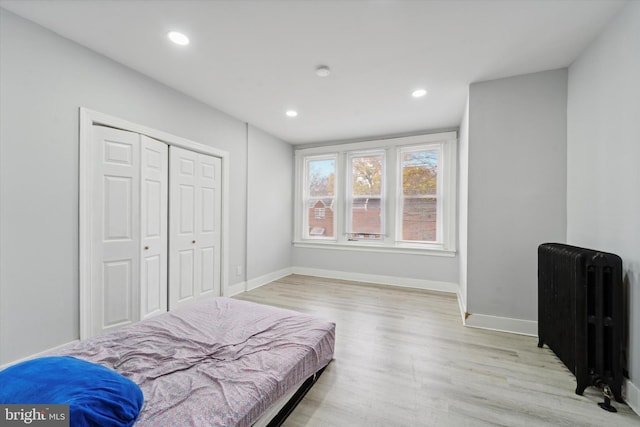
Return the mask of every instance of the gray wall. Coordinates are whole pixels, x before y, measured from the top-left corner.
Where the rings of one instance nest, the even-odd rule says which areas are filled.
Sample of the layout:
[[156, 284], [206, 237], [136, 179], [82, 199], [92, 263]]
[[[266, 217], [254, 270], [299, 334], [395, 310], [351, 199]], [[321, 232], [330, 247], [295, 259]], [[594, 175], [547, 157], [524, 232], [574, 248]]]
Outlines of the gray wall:
[[248, 173], [249, 186], [248, 193], [248, 202], [247, 253], [248, 267], [247, 276], [249, 280], [258, 278], [291, 267], [292, 224], [293, 220], [292, 208], [293, 182], [293, 147], [249, 125], [248, 140], [249, 144]]
[[568, 218], [567, 243], [617, 253], [623, 260], [625, 287], [629, 297], [627, 309], [629, 317], [628, 355], [630, 379], [640, 389], [640, 87], [640, 2], [630, 2], [569, 69], [568, 106]]
[[467, 273], [467, 309], [469, 313], [524, 320], [537, 320], [537, 245], [547, 241], [563, 241], [566, 233], [566, 111], [567, 69], [562, 69], [472, 84], [469, 96]]
[[368, 275], [390, 276], [400, 278], [442, 282], [457, 283], [458, 267], [457, 257], [447, 257], [407, 254], [377, 253], [326, 249], [304, 248], [293, 248], [292, 263], [294, 267], [317, 269]]
[[[247, 129], [245, 123], [190, 98], [4, 10], [0, 9], [0, 199], [0, 364], [77, 339], [79, 326], [78, 289], [78, 107], [83, 106], [230, 152], [230, 249], [228, 263], [230, 284], [243, 282], [243, 277], [235, 276], [235, 266], [246, 266]], [[261, 134], [255, 141], [275, 145], [283, 152], [282, 143]], [[268, 270], [269, 266], [263, 263], [258, 268]], [[281, 260], [277, 260], [275, 269], [280, 267]]]

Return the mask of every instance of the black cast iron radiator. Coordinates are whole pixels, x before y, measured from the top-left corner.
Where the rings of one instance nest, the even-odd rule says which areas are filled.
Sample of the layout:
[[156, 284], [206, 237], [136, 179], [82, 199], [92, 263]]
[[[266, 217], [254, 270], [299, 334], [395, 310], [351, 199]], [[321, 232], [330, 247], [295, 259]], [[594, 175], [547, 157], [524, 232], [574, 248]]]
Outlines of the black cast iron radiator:
[[622, 261], [618, 255], [556, 243], [545, 243], [538, 247], [538, 347], [547, 344], [574, 375], [577, 381], [576, 394], [582, 395], [586, 387], [597, 386], [607, 394], [606, 385], [617, 401], [622, 402], [621, 390], [622, 382], [621, 347], [622, 341]]

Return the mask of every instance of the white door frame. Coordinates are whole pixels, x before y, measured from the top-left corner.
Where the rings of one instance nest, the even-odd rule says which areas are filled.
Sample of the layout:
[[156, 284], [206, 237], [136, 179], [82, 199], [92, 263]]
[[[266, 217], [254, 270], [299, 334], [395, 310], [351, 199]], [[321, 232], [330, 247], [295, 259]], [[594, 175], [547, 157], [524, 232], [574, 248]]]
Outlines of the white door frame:
[[220, 158], [222, 163], [222, 186], [221, 195], [222, 199], [221, 238], [221, 264], [220, 268], [221, 280], [221, 294], [225, 292], [228, 285], [228, 273], [226, 263], [228, 256], [228, 234], [229, 178], [230, 156], [228, 152], [158, 130], [134, 123], [109, 115], [81, 107], [79, 111], [80, 115], [79, 154], [79, 283], [80, 339], [85, 339], [91, 335], [91, 257], [93, 212], [91, 204], [93, 199], [93, 129], [93, 125], [101, 125], [137, 133], [159, 140], [167, 144]]

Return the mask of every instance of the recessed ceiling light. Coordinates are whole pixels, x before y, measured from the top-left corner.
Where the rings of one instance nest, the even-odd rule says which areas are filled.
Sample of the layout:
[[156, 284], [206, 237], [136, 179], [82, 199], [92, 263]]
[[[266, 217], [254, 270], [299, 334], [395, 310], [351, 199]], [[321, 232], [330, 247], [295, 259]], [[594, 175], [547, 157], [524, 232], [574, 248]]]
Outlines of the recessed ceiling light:
[[188, 45], [190, 42], [189, 38], [184, 34], [176, 31], [172, 31], [167, 34], [167, 35], [170, 40], [174, 43], [179, 45], [184, 46]]
[[414, 91], [413, 90], [412, 95], [413, 97], [417, 98], [425, 96], [427, 93], [428, 92], [424, 89], [418, 89]]
[[298, 112], [294, 110], [289, 110], [284, 114], [289, 117], [296, 117], [298, 114]]

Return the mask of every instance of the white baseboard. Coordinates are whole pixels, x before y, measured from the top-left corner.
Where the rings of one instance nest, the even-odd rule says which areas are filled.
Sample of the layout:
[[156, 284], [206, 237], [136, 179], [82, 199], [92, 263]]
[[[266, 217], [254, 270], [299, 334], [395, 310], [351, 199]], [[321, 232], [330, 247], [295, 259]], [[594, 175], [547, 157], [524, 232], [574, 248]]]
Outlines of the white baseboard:
[[244, 281], [229, 285], [223, 290], [223, 296], [227, 297], [231, 297], [232, 296], [246, 291], [247, 282]]
[[296, 274], [320, 277], [334, 279], [354, 281], [419, 289], [452, 293], [456, 293], [458, 288], [457, 283], [400, 277], [339, 271], [300, 267], [292, 267], [291, 272]]
[[462, 319], [463, 324], [465, 323], [466, 311], [466, 301], [460, 291], [460, 289], [458, 289], [456, 293], [460, 312]]
[[623, 398], [627, 404], [636, 414], [640, 415], [640, 388], [633, 383], [629, 380], [625, 378], [623, 382], [622, 390], [622, 394]]
[[257, 288], [286, 276], [292, 274], [292, 268], [288, 267], [253, 279], [248, 280], [246, 288], [248, 292], [249, 291]]
[[538, 336], [538, 322], [526, 320], [477, 314], [469, 314], [467, 318], [463, 320], [465, 326], [504, 332], [508, 332], [523, 335], [534, 336]]
[[73, 343], [79, 342], [79, 340], [75, 340], [56, 346], [50, 348], [42, 351], [22, 358], [0, 365], [0, 371], [8, 367], [24, 361], [32, 359], [46, 355], [49, 353], [54, 352], [59, 349]]

